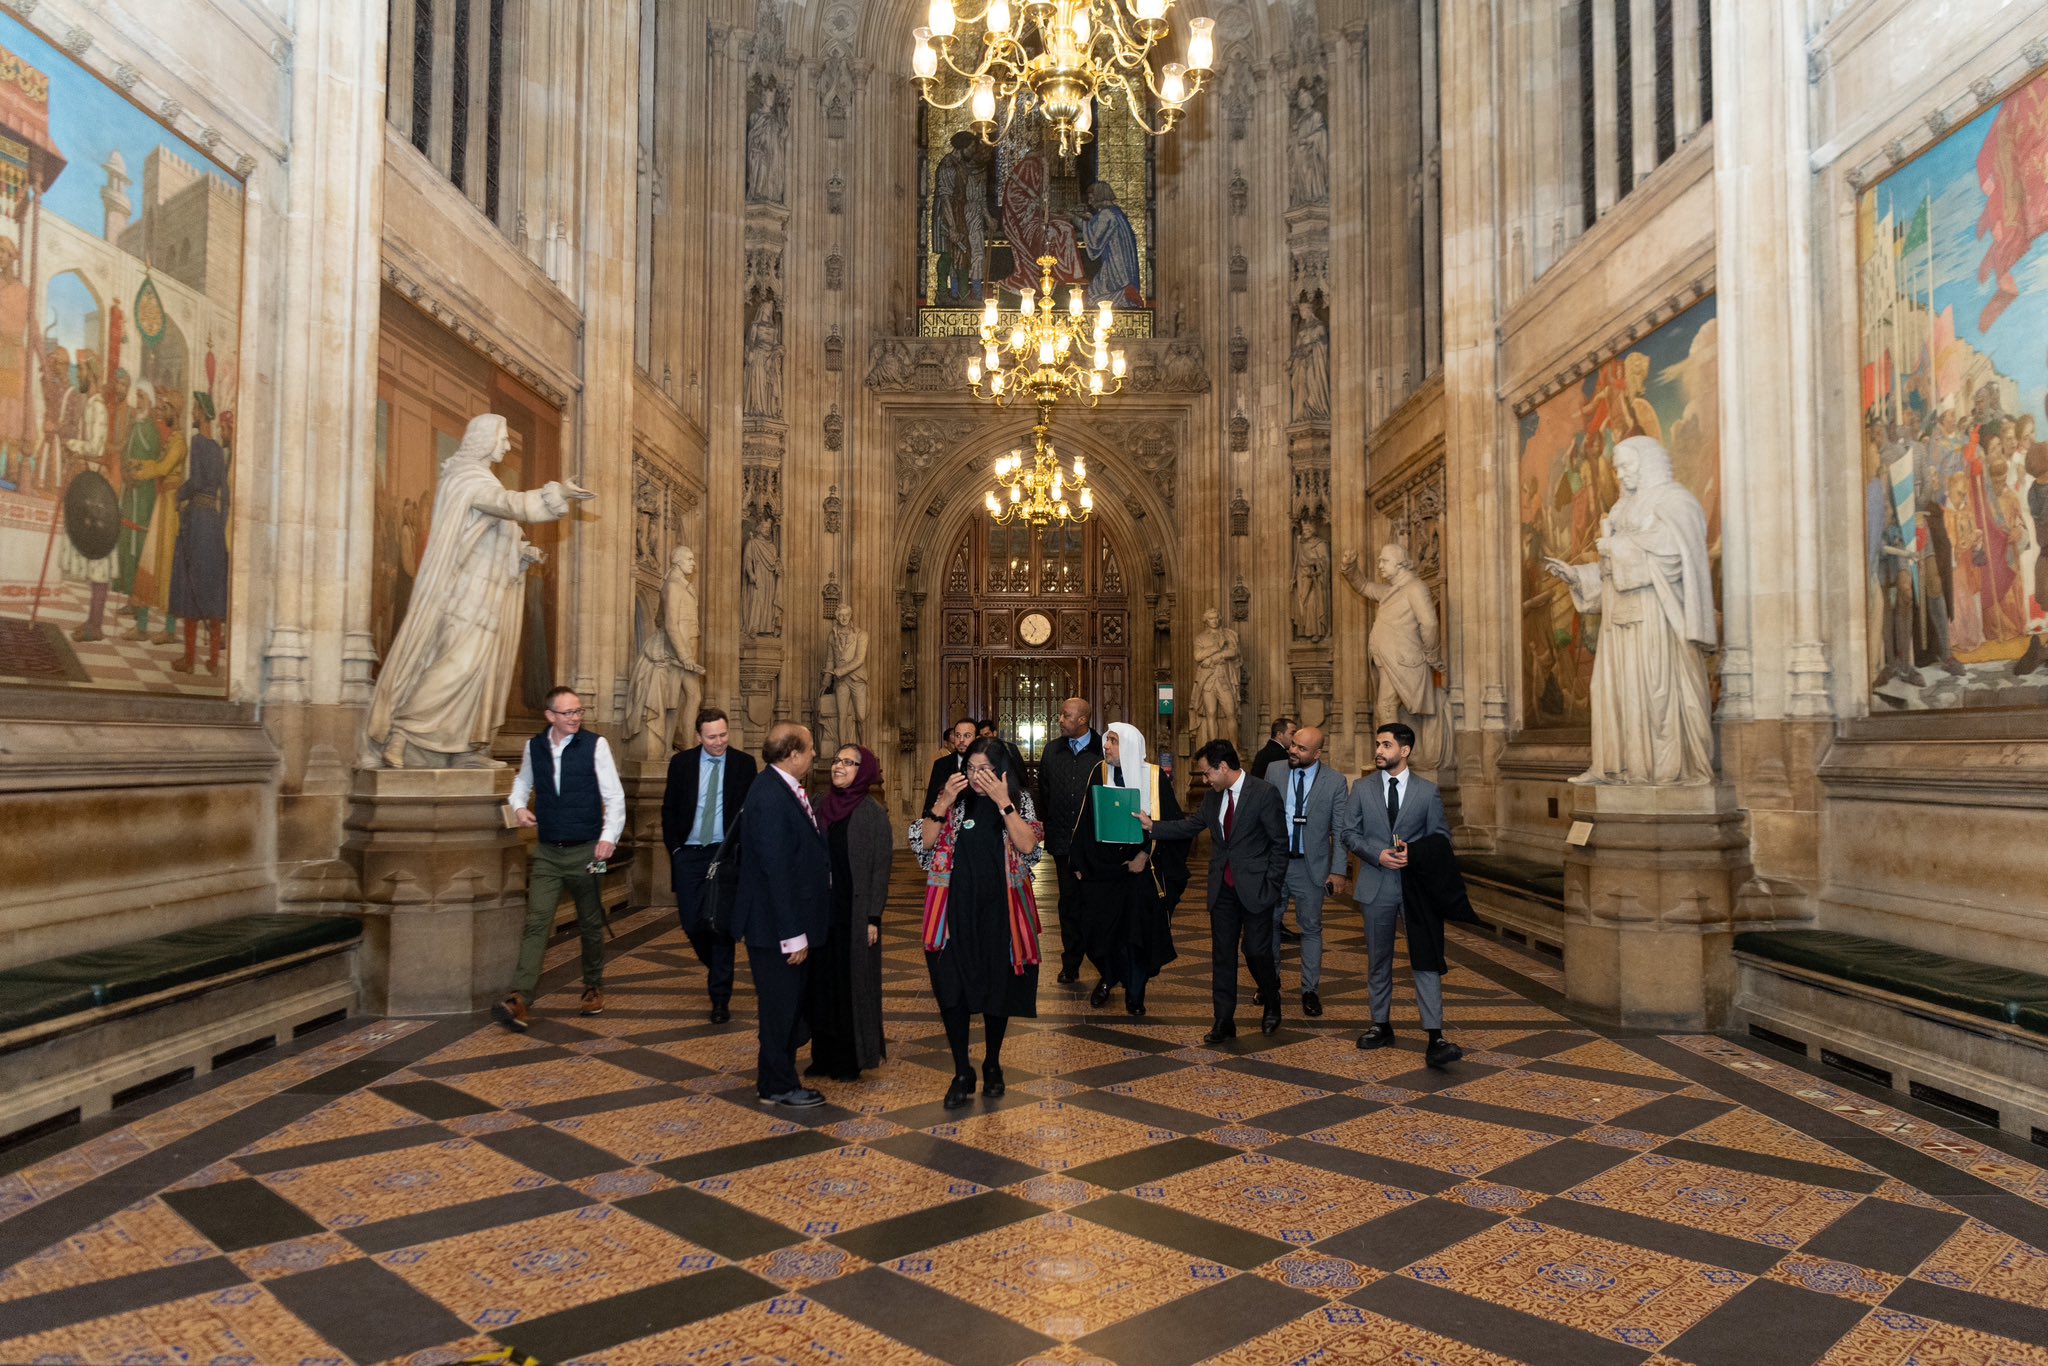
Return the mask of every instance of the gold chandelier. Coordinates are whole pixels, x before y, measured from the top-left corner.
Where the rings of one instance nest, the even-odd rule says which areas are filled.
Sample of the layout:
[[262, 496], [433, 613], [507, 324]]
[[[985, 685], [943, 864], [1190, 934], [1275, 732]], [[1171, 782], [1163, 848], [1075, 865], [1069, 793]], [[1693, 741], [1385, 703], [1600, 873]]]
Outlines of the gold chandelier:
[[[1034, 105], [1058, 134], [1059, 155], [1071, 158], [1091, 137], [1094, 100], [1105, 94], [1121, 93], [1133, 117], [1146, 132], [1157, 136], [1173, 129], [1187, 101], [1202, 89], [1214, 62], [1214, 20], [1192, 18], [1185, 63], [1164, 62], [1155, 78], [1151, 63], [1152, 50], [1169, 31], [1168, 13], [1176, 0], [1020, 0], [987, 0], [980, 13], [965, 17], [966, 24], [981, 26], [979, 54], [955, 35], [962, 22], [953, 0], [931, 0], [928, 25], [914, 30], [913, 73], [925, 101], [938, 109], [954, 109], [971, 100], [973, 127], [983, 142], [995, 146], [1017, 115], [1020, 96], [1028, 91]], [[940, 63], [968, 82], [966, 92], [947, 103], [936, 92]], [[999, 133], [996, 116], [999, 103], [1004, 109]]]
[[1028, 458], [1020, 448], [995, 460], [994, 473], [998, 485], [1007, 492], [1001, 497], [992, 489], [985, 494], [985, 507], [997, 525], [1021, 520], [1036, 528], [1052, 524], [1076, 524], [1088, 521], [1094, 507], [1093, 490], [1087, 485], [1084, 461], [1076, 455], [1068, 472], [1051, 443], [1049, 421], [1044, 414], [1032, 430], [1033, 450]]
[[968, 362], [968, 378], [973, 394], [1002, 406], [1022, 396], [1039, 405], [1042, 422], [1050, 422], [1050, 410], [1062, 397], [1087, 399], [1092, 407], [1105, 395], [1120, 392], [1127, 362], [1122, 349], [1110, 350], [1108, 341], [1115, 324], [1115, 312], [1106, 298], [1091, 318], [1080, 287], [1071, 288], [1066, 311], [1056, 308], [1052, 275], [1054, 257], [1040, 256], [1041, 289], [1022, 291], [1019, 313], [1007, 337], [999, 336], [1000, 310], [993, 292], [984, 302], [980, 331], [982, 355]]

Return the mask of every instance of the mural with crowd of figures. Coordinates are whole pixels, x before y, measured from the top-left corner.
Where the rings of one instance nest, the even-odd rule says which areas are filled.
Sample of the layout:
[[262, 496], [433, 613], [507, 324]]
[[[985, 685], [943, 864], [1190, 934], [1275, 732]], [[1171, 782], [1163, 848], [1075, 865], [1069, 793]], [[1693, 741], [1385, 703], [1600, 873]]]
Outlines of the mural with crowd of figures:
[[1567, 586], [1545, 572], [1546, 556], [1576, 564], [1596, 561], [1603, 520], [1620, 495], [1611, 457], [1618, 442], [1640, 434], [1658, 438], [1670, 452], [1675, 478], [1699, 498], [1706, 511], [1717, 607], [1720, 600], [1721, 507], [1716, 302], [1710, 295], [1523, 415], [1520, 426], [1522, 724], [1528, 728], [1573, 728], [1591, 725], [1590, 689], [1600, 618], [1576, 612]]
[[244, 205], [244, 187], [230, 172], [22, 23], [0, 14], [0, 682], [155, 692], [222, 693], [226, 687]]
[[1872, 711], [2048, 704], [2048, 440], [2048, 244], [2048, 72], [2026, 82], [1864, 191], [1858, 204], [1862, 449]]

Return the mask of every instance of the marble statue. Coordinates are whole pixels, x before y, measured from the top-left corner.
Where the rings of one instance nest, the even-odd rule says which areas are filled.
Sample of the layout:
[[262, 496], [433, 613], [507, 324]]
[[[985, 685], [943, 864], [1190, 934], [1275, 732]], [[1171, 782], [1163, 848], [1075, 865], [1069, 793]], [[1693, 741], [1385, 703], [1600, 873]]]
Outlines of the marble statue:
[[756, 106], [748, 118], [746, 138], [746, 197], [749, 202], [781, 204], [785, 202], [787, 163], [785, 142], [787, 106], [772, 83], [760, 85]]
[[1193, 651], [1196, 679], [1191, 711], [1196, 746], [1216, 738], [1234, 738], [1241, 686], [1242, 664], [1238, 632], [1221, 624], [1220, 610], [1212, 606], [1203, 612], [1204, 629], [1195, 636]]
[[780, 418], [783, 413], [783, 341], [782, 326], [776, 312], [776, 301], [772, 295], [764, 295], [757, 305], [747, 330], [743, 374], [743, 411], [749, 416]]
[[764, 515], [750, 531], [742, 553], [742, 630], [750, 637], [778, 637], [781, 629], [780, 589], [782, 574], [779, 549], [774, 538], [774, 522]]
[[1289, 159], [1290, 207], [1328, 203], [1329, 198], [1330, 139], [1326, 121], [1316, 103], [1313, 89], [1305, 84], [1298, 88], [1290, 136]]
[[487, 413], [471, 421], [459, 446], [441, 465], [428, 536], [406, 612], [379, 674], [369, 713], [365, 767], [495, 767], [487, 751], [504, 719], [525, 609], [526, 570], [544, 556], [522, 536], [518, 524], [557, 521], [594, 495], [564, 479], [524, 493], [504, 489], [491, 470], [510, 448], [505, 418]]
[[1317, 532], [1312, 518], [1304, 517], [1300, 523], [1300, 532], [1295, 544], [1294, 588], [1295, 626], [1300, 637], [1312, 641], [1322, 641], [1329, 633], [1331, 603], [1330, 554], [1328, 545]]
[[1438, 611], [1433, 592], [1417, 573], [1406, 546], [1392, 541], [1379, 552], [1378, 569], [1384, 584], [1368, 581], [1360, 569], [1356, 553], [1347, 553], [1341, 570], [1346, 581], [1361, 596], [1378, 604], [1367, 646], [1374, 673], [1373, 720], [1375, 724], [1407, 723], [1418, 739], [1410, 761], [1419, 769], [1438, 772], [1452, 760], [1452, 734], [1446, 686], [1440, 681], [1446, 669]]
[[1316, 313], [1312, 299], [1304, 298], [1299, 301], [1291, 351], [1289, 374], [1292, 420], [1296, 422], [1327, 421], [1331, 412], [1331, 380], [1328, 330]]
[[869, 633], [851, 625], [851, 608], [841, 604], [834, 614], [835, 627], [827, 634], [827, 655], [822, 684], [823, 691], [834, 699], [836, 708], [835, 747], [867, 744], [866, 725], [869, 691], [868, 658]]
[[628, 757], [659, 760], [668, 757], [679, 722], [688, 730], [702, 704], [705, 668], [698, 658], [701, 631], [699, 601], [695, 584], [696, 556], [689, 545], [675, 546], [661, 592], [659, 618], [646, 630], [631, 673], [622, 733]]
[[1699, 786], [1714, 781], [1711, 704], [1706, 655], [1717, 646], [1717, 630], [1705, 511], [1697, 497], [1674, 478], [1669, 451], [1653, 436], [1634, 436], [1617, 444], [1612, 462], [1622, 493], [1601, 524], [1597, 563], [1577, 566], [1546, 556], [1546, 570], [1569, 586], [1577, 610], [1602, 617], [1591, 685], [1592, 765], [1575, 783]]

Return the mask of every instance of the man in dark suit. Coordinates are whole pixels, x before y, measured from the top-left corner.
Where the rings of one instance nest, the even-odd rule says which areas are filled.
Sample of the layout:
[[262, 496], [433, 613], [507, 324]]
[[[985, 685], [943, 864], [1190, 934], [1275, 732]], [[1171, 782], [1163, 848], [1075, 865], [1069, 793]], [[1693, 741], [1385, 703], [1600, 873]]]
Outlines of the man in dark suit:
[[[1343, 844], [1362, 861], [1354, 896], [1363, 916], [1369, 953], [1370, 1028], [1358, 1038], [1357, 1047], [1369, 1050], [1393, 1046], [1395, 1039], [1391, 1026], [1395, 921], [1403, 909], [1403, 874], [1408, 865], [1407, 843], [1437, 834], [1448, 839], [1449, 831], [1439, 788], [1409, 769], [1408, 760], [1416, 739], [1413, 730], [1402, 722], [1379, 725], [1375, 737], [1375, 773], [1354, 783], [1342, 832]], [[1461, 1048], [1443, 1038], [1441, 972], [1412, 970], [1421, 1021], [1429, 1041], [1424, 1059], [1430, 1067], [1443, 1067], [1463, 1056]]]
[[[674, 754], [670, 759], [662, 811], [663, 841], [670, 854], [680, 922], [698, 958], [706, 967], [711, 1023], [722, 1024], [730, 1019], [729, 1005], [735, 973], [735, 943], [729, 923], [715, 926], [702, 919], [704, 880], [733, 822], [741, 810], [758, 769], [751, 755], [730, 748], [728, 718], [720, 708], [704, 708], [695, 716], [698, 745]], [[719, 879], [728, 908], [738, 879], [738, 860], [728, 857], [720, 867]]]
[[1293, 718], [1283, 715], [1274, 720], [1269, 730], [1269, 738], [1255, 756], [1248, 770], [1251, 774], [1277, 786], [1277, 775], [1269, 771], [1275, 763], [1284, 768], [1288, 763], [1296, 724]]
[[1084, 952], [1079, 883], [1071, 856], [1071, 847], [1082, 804], [1104, 757], [1102, 740], [1090, 725], [1092, 707], [1086, 699], [1074, 697], [1063, 700], [1058, 717], [1059, 734], [1045, 744], [1037, 770], [1037, 811], [1057, 870], [1061, 965], [1056, 982], [1069, 985], [1076, 983]]
[[823, 1104], [824, 1096], [800, 1084], [794, 1055], [806, 1036], [802, 1008], [811, 951], [825, 942], [830, 928], [830, 857], [827, 842], [801, 784], [814, 759], [814, 742], [808, 728], [784, 721], [771, 728], [762, 754], [768, 768], [752, 786], [742, 812], [740, 869], [732, 926], [733, 938], [745, 943], [757, 997], [759, 1024], [757, 1091], [761, 1103], [803, 1108]]
[[1210, 1046], [1236, 1035], [1234, 1015], [1238, 992], [1237, 958], [1240, 946], [1259, 988], [1263, 1033], [1272, 1034], [1280, 1023], [1280, 986], [1276, 964], [1275, 914], [1285, 890], [1288, 844], [1280, 794], [1270, 785], [1245, 773], [1234, 745], [1226, 739], [1211, 740], [1197, 754], [1207, 765], [1206, 779], [1211, 789], [1196, 817], [1157, 822], [1141, 812], [1140, 823], [1157, 840], [1191, 839], [1206, 830], [1213, 838], [1209, 869], [1209, 903], [1212, 933], [1213, 1025], [1202, 1041]]
[[945, 734], [946, 751], [934, 761], [929, 777], [922, 810], [929, 811], [946, 782], [957, 774], [964, 776], [966, 771], [966, 751], [977, 738], [978, 729], [975, 719], [964, 717], [954, 721]]

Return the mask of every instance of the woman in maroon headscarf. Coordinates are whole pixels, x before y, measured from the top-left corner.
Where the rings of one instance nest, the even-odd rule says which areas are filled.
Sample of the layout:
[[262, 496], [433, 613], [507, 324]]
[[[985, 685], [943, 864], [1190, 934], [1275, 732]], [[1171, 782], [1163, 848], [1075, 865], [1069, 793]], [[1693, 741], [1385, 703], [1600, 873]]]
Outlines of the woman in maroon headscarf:
[[812, 1062], [805, 1075], [825, 1075], [842, 1082], [856, 1081], [862, 1069], [878, 1066], [887, 1053], [882, 1031], [880, 919], [887, 896], [893, 847], [890, 823], [883, 805], [869, 792], [882, 777], [878, 758], [862, 746], [840, 747], [831, 766], [831, 785], [817, 812], [826, 831], [831, 858], [833, 911], [831, 934], [815, 952], [807, 984], [806, 1014], [812, 1031]]

